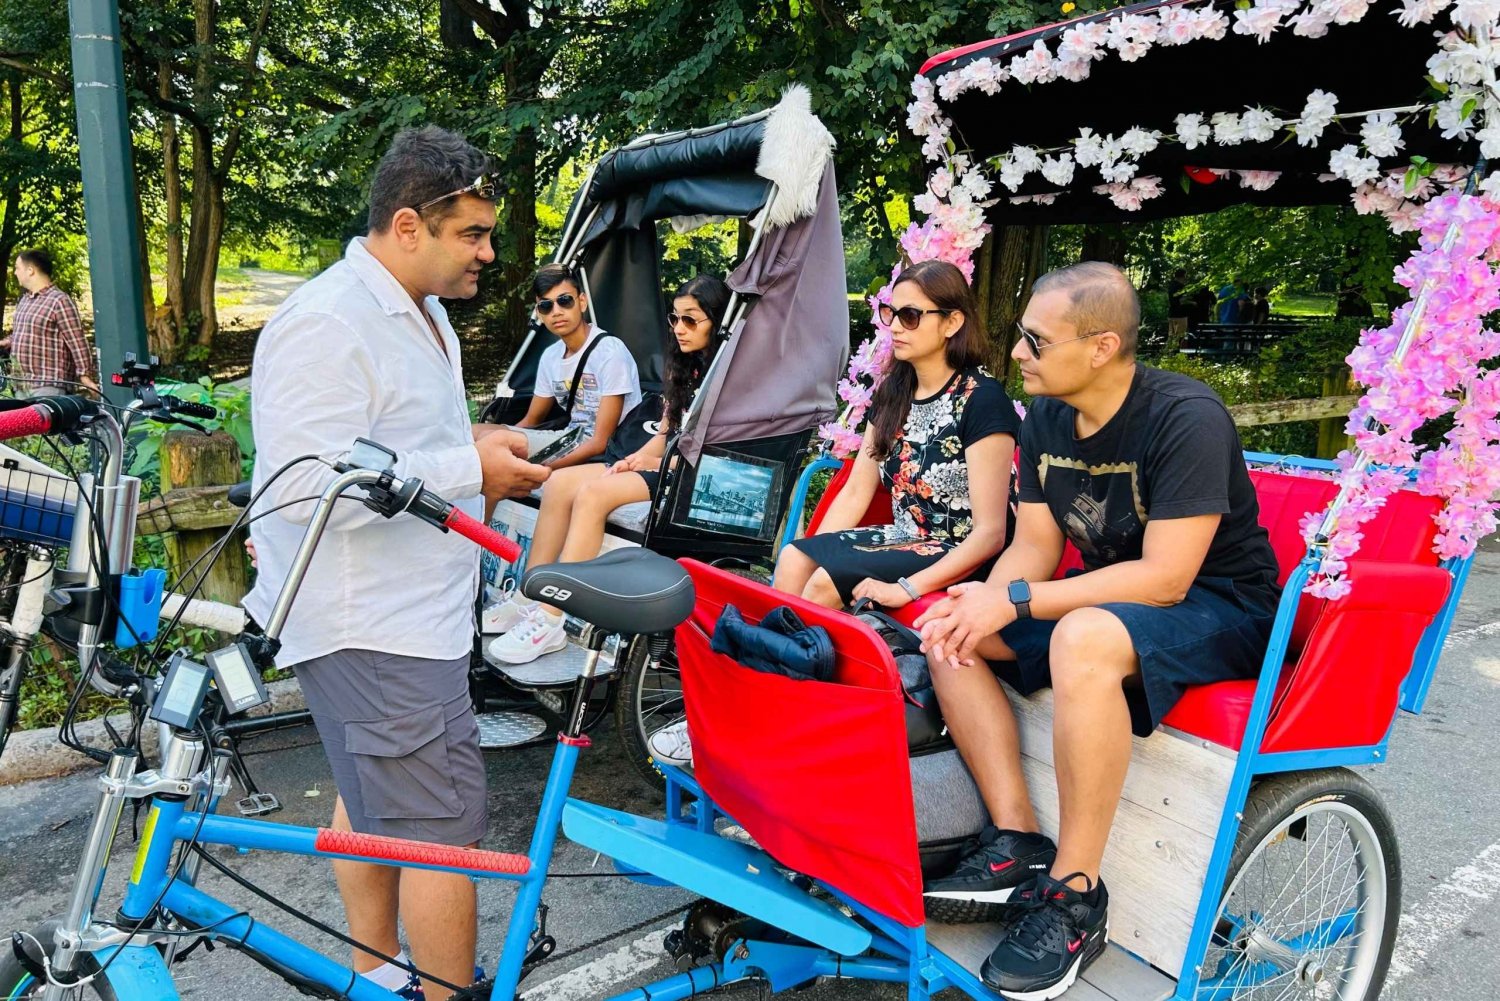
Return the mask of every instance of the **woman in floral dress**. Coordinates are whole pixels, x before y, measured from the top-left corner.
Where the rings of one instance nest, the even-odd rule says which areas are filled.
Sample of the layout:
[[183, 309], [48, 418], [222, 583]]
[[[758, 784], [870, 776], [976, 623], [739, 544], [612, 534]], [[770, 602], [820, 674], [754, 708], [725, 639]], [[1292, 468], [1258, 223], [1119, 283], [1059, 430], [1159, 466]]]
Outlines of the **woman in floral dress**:
[[[981, 369], [985, 339], [972, 291], [957, 267], [942, 261], [925, 261], [904, 270], [893, 287], [891, 303], [880, 305], [881, 322], [893, 331], [893, 356], [886, 376], [872, 399], [869, 421], [851, 475], [830, 508], [817, 535], [792, 542], [778, 557], [774, 586], [831, 608], [865, 597], [890, 610], [972, 576], [989, 565], [1008, 542], [1012, 461], [1020, 420], [1002, 385]], [[882, 483], [892, 492], [892, 525], [871, 528], [855, 528]]]

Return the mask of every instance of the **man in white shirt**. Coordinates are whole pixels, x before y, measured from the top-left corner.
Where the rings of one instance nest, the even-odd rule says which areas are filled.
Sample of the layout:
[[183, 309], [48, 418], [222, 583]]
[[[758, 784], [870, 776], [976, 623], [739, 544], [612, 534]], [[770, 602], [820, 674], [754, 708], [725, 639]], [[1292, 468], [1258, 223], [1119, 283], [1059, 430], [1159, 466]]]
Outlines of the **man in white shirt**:
[[539, 359], [533, 401], [519, 427], [533, 427], [566, 405], [580, 365], [583, 369], [569, 415], [569, 425], [583, 428], [586, 437], [577, 447], [547, 465], [558, 468], [598, 461], [621, 418], [642, 400], [638, 367], [628, 347], [621, 340], [587, 321], [588, 299], [575, 272], [566, 265], [555, 263], [542, 266], [533, 277], [536, 316], [558, 340], [547, 348]]
[[[254, 480], [267, 510], [300, 500], [251, 526], [260, 575], [244, 605], [262, 622], [269, 616], [318, 495], [334, 475], [322, 463], [293, 461], [307, 455], [337, 456], [363, 436], [397, 453], [397, 475], [420, 478], [428, 488], [481, 519], [485, 502], [528, 493], [547, 478], [548, 469], [525, 461], [523, 436], [470, 424], [456, 336], [439, 298], [472, 298], [481, 268], [493, 260], [494, 196], [487, 174], [492, 161], [455, 134], [431, 126], [399, 134], [377, 169], [371, 188], [368, 237], [351, 241], [344, 259], [296, 291], [268, 322], [257, 343], [252, 372], [252, 414], [257, 453]], [[328, 755], [339, 793], [333, 828], [466, 846], [476, 844], [486, 828], [484, 767], [467, 686], [480, 553], [470, 542], [403, 515], [387, 521], [352, 498], [339, 502], [287, 620], [278, 661], [294, 667]], [[472, 983], [476, 927], [474, 886], [465, 876], [350, 862], [333, 863], [354, 939], [404, 962], [397, 934], [398, 908], [418, 968], [455, 985]], [[403, 969], [355, 949], [353, 968], [389, 989], [417, 990]], [[424, 978], [427, 1001], [449, 997], [449, 989]]]

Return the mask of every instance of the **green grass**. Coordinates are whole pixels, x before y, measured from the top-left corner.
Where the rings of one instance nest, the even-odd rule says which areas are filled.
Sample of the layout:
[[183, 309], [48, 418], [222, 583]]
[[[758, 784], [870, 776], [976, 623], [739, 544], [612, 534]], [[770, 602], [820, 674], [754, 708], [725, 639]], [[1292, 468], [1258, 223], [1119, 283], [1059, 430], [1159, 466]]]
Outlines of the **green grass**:
[[1272, 300], [1272, 312], [1278, 315], [1296, 317], [1331, 317], [1335, 315], [1337, 302], [1336, 297], [1330, 294], [1306, 293], [1294, 293], [1277, 297]]

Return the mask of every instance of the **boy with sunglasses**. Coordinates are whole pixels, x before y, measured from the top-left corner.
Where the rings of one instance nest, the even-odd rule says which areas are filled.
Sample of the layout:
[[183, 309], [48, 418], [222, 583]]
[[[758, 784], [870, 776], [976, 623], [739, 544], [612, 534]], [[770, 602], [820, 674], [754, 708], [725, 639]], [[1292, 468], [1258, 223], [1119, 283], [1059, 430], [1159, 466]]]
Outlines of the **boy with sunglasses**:
[[[929, 881], [924, 891], [967, 920], [1010, 918], [1007, 931], [980, 971], [987, 985], [1007, 996], [1042, 1001], [1061, 995], [1105, 948], [1108, 897], [1100, 869], [1136, 736], [1148, 737], [1189, 686], [1258, 675], [1279, 598], [1278, 573], [1233, 420], [1216, 393], [1195, 379], [1141, 365], [1135, 359], [1140, 303], [1128, 278], [1112, 264], [1086, 262], [1049, 273], [1036, 282], [1012, 353], [1034, 402], [1019, 435], [1020, 503], [1014, 540], [984, 583], [958, 584], [919, 620], [937, 695], [951, 733], [980, 790], [993, 824], [951, 875]], [[1056, 844], [1042, 835], [1024, 783], [1016, 720], [1000, 680], [1025, 696], [1046, 685], [1054, 688], [1054, 757], [1062, 824]], [[1086, 572], [1052, 580], [1067, 541], [1080, 550]]]
[[586, 438], [571, 451], [547, 464], [557, 469], [593, 461], [603, 453], [621, 418], [642, 400], [637, 364], [625, 343], [589, 322], [587, 318], [588, 301], [579, 278], [570, 267], [555, 262], [539, 269], [532, 280], [537, 319], [559, 340], [547, 348], [539, 360], [533, 400], [519, 428], [538, 427], [558, 407], [564, 407], [573, 396], [567, 427], [583, 427]]

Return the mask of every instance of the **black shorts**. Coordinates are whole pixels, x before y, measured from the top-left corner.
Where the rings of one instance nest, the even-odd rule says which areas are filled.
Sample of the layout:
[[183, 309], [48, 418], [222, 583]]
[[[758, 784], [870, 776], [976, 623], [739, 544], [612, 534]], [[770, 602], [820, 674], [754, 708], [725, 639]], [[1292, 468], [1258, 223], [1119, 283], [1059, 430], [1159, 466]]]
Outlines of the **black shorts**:
[[[852, 590], [866, 578], [893, 584], [903, 577], [909, 577], [934, 564], [959, 544], [953, 540], [935, 539], [915, 540], [890, 538], [890, 528], [870, 527], [815, 535], [792, 541], [790, 545], [804, 553], [829, 575], [845, 604], [853, 602]], [[983, 576], [989, 564], [976, 570], [975, 576]]]
[[[1280, 589], [1239, 584], [1229, 579], [1202, 577], [1194, 582], [1183, 601], [1168, 608], [1120, 601], [1097, 605], [1124, 623], [1140, 661], [1140, 677], [1125, 685], [1134, 734], [1144, 737], [1152, 733], [1190, 686], [1259, 677], [1276, 611]], [[1023, 696], [1050, 685], [1050, 643], [1056, 620], [1024, 619], [1009, 624], [998, 635], [1017, 656], [1017, 660], [991, 663], [994, 673]]]

